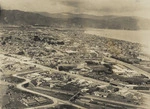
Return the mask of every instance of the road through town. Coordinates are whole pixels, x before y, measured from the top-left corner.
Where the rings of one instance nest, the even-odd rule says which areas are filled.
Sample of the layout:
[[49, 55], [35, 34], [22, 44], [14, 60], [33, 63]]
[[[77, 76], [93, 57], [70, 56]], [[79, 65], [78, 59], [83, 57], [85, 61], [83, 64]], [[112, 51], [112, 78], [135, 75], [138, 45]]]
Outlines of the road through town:
[[[90, 81], [95, 82], [101, 85], [102, 84], [109, 84], [109, 83], [97, 80], [90, 78], [84, 77], [80, 75], [67, 73], [68, 72], [61, 71], [61, 72], [55, 69], [50, 68], [39, 64], [34, 63], [31, 61], [25, 61], [13, 56], [13, 57], [11, 56], [7, 56], [3, 54], [0, 54], [0, 57], [3, 58], [7, 58], [13, 60], [14, 62], [18, 62], [31, 65], [41, 69], [44, 70], [45, 70], [53, 72], [59, 72], [65, 74], [67, 74], [71, 76], [76, 78], [83, 79]], [[43, 107], [47, 107], [51, 106], [50, 107], [55, 105], [59, 103], [57, 102], [59, 102], [72, 105], [79, 108], [84, 109], [84, 108], [77, 105], [73, 104], [69, 102], [64, 101], [50, 96], [46, 95], [42, 93], [37, 92], [27, 89], [24, 87], [22, 86], [25, 84], [30, 82], [30, 80], [23, 77], [19, 76], [19, 74], [15, 74], [12, 76], [22, 79], [26, 80], [25, 81], [21, 83], [17, 84], [17, 88], [24, 91], [39, 95], [50, 99], [53, 100], [54, 103], [49, 105], [41, 106], [33, 108], [36, 109], [42, 109]], [[118, 63], [126, 66], [147, 76], [150, 77], [149, 73], [146, 72], [140, 69], [135, 67], [132, 65], [116, 60], [111, 58], [106, 58], [112, 61], [114, 61]]]
[[125, 66], [133, 70], [137, 71], [137, 72], [146, 76], [150, 78], [150, 73], [147, 72], [137, 67], [136, 67], [131, 64], [126, 63], [113, 58], [104, 57], [106, 58], [104, 59], [107, 59], [117, 63]]
[[[66, 101], [61, 100], [47, 95], [42, 93], [41, 91], [41, 93], [34, 91], [33, 91], [30, 89], [25, 88], [24, 85], [32, 81], [30, 80], [20, 76], [19, 75], [23, 73], [17, 73], [19, 74], [14, 74], [13, 77], [17, 77], [17, 78], [25, 80], [24, 82], [17, 84], [17, 86], [16, 87], [21, 90], [24, 91], [34, 94], [47, 98], [53, 101], [53, 104], [46, 105], [33, 107], [29, 108], [25, 108], [28, 109], [42, 109], [48, 107], [53, 107], [59, 104], [59, 103], [64, 104], [66, 104], [74, 106], [80, 109], [84, 109], [84, 107], [79, 106]], [[28, 73], [27, 71], [26, 73]]]

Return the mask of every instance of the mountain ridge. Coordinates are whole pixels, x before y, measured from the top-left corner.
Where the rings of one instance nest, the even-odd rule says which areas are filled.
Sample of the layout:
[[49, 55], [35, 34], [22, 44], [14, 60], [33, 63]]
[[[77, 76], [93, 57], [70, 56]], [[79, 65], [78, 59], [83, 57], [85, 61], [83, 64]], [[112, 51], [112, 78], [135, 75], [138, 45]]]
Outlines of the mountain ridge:
[[27, 12], [16, 10], [2, 10], [0, 15], [0, 22], [1, 24], [5, 24], [24, 25], [35, 25], [46, 26], [65, 27], [72, 27], [87, 28], [91, 28], [110, 29], [116, 29], [133, 30], [146, 29], [150, 29], [150, 20], [148, 19], [139, 18], [131, 16], [110, 16], [112, 15], [106, 16], [98, 16], [82, 14], [76, 14], [68, 13], [56, 14], [58, 13], [51, 14], [44, 12], [38, 12], [40, 13], [34, 12]]

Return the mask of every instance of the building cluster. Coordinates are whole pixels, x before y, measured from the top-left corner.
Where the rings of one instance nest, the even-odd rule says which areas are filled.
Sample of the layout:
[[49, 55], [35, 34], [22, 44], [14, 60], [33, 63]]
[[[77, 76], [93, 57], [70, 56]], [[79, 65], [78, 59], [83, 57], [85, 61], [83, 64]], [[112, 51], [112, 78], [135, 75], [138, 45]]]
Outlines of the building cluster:
[[[35, 86], [34, 87], [40, 88], [44, 90], [45, 89], [51, 91], [62, 93], [70, 94], [73, 95], [77, 93], [79, 93], [85, 97], [88, 96], [97, 97], [107, 99], [113, 99], [114, 95], [116, 101], [121, 101], [126, 102], [130, 101], [132, 103], [140, 103], [142, 99], [140, 94], [131, 92], [127, 89], [129, 88], [120, 88], [111, 84], [104, 85], [100, 85], [97, 83], [95, 83], [92, 81], [71, 76], [67, 74], [64, 74], [60, 72], [40, 71], [42, 72], [39, 72], [31, 73], [23, 75], [26, 79], [27, 78], [31, 80], [31, 84]], [[81, 97], [79, 96], [74, 96], [77, 97], [73, 99], [74, 101], [75, 100]], [[28, 87], [30, 87], [29, 85]], [[71, 98], [70, 99], [72, 100]]]
[[1, 107], [5, 109], [14, 108], [20, 108], [20, 107], [24, 108], [38, 106], [49, 104], [53, 103], [52, 102], [52, 101], [46, 98], [36, 95], [32, 94], [27, 92], [21, 91], [17, 89], [13, 86], [10, 85], [8, 90], [6, 91], [6, 95], [5, 93], [3, 100], [4, 98], [3, 106]]
[[[31, 73], [24, 74], [23, 77], [32, 80], [26, 87], [33, 88], [43, 88], [46, 90], [51, 90], [51, 92], [57, 92], [69, 95], [69, 97], [73, 95], [72, 99], [80, 97], [80, 94], [85, 97], [89, 96], [101, 98], [106, 99], [114, 99], [118, 101], [137, 103], [141, 102], [141, 96], [126, 89], [132, 88], [133, 89], [139, 85], [149, 84], [150, 80], [146, 77], [133, 70], [125, 66], [118, 64], [107, 59], [111, 57], [128, 63], [134, 64], [138, 64], [144, 62], [139, 58], [140, 46], [139, 44], [118, 40], [101, 37], [94, 35], [85, 34], [83, 30], [66, 30], [47, 28], [32, 28], [34, 27], [27, 28], [23, 28], [17, 27], [12, 29], [14, 31], [8, 31], [12, 28], [6, 28], [3, 32], [8, 36], [0, 37], [0, 41], [1, 51], [7, 52], [11, 56], [19, 55], [21, 59], [23, 57], [28, 57], [30, 61], [42, 65], [52, 68], [59, 72], [47, 71], [42, 71]], [[10, 63], [9, 61], [9, 65], [5, 65], [4, 69], [13, 71], [30, 70], [35, 68], [35, 66], [29, 66], [23, 65], [22, 68], [20, 63]], [[39, 97], [27, 97], [20, 100], [26, 106], [30, 106], [36, 103], [43, 103], [47, 102], [45, 98]], [[94, 79], [108, 83], [108, 85], [100, 85], [91, 81], [84, 79], [78, 78], [77, 75]], [[52, 94], [51, 96], [57, 96]], [[29, 61], [25, 59], [24, 61]], [[72, 75], [76, 75], [75, 77]]]

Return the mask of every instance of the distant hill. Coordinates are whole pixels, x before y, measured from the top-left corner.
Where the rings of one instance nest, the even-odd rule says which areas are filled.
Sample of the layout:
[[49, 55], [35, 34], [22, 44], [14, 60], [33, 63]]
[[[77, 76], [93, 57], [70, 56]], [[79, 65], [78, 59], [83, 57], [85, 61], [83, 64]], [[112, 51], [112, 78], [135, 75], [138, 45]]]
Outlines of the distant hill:
[[46, 17], [36, 13], [26, 12], [15, 10], [2, 10], [0, 21], [1, 23], [5, 24], [9, 24], [24, 25], [33, 25], [37, 24], [42, 25], [48, 25], [52, 22], [51, 21], [55, 20], [53, 19], [55, 18], [51, 19], [50, 17]]
[[54, 14], [50, 14], [45, 12], [37, 13], [30, 12], [26, 12], [15, 10], [2, 10], [1, 14], [0, 15], [0, 23], [5, 24], [25, 25], [36, 25], [47, 26], [66, 27], [78, 27], [93, 28], [112, 29], [120, 29], [131, 30], [146, 29], [150, 29], [150, 20], [141, 18], [124, 16], [95, 16], [83, 14], [74, 14], [68, 13]]

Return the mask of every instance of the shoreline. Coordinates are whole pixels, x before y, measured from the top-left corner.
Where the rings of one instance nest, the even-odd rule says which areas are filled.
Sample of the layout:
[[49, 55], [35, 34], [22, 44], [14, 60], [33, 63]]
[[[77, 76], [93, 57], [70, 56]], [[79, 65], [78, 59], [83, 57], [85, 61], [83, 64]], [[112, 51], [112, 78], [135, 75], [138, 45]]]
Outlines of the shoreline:
[[140, 30], [136, 31], [138, 30], [133, 31], [132, 29], [132, 31], [128, 30], [122, 30], [106, 29], [102, 29], [88, 28], [87, 30], [86, 28], [84, 33], [94, 35], [98, 35], [96, 36], [102, 37], [114, 39], [118, 40], [127, 41], [133, 43], [137, 43], [141, 44], [142, 48], [141, 49], [143, 50], [140, 52], [150, 56], [150, 46], [149, 39], [150, 41], [149, 33], [150, 35], [150, 30]]

